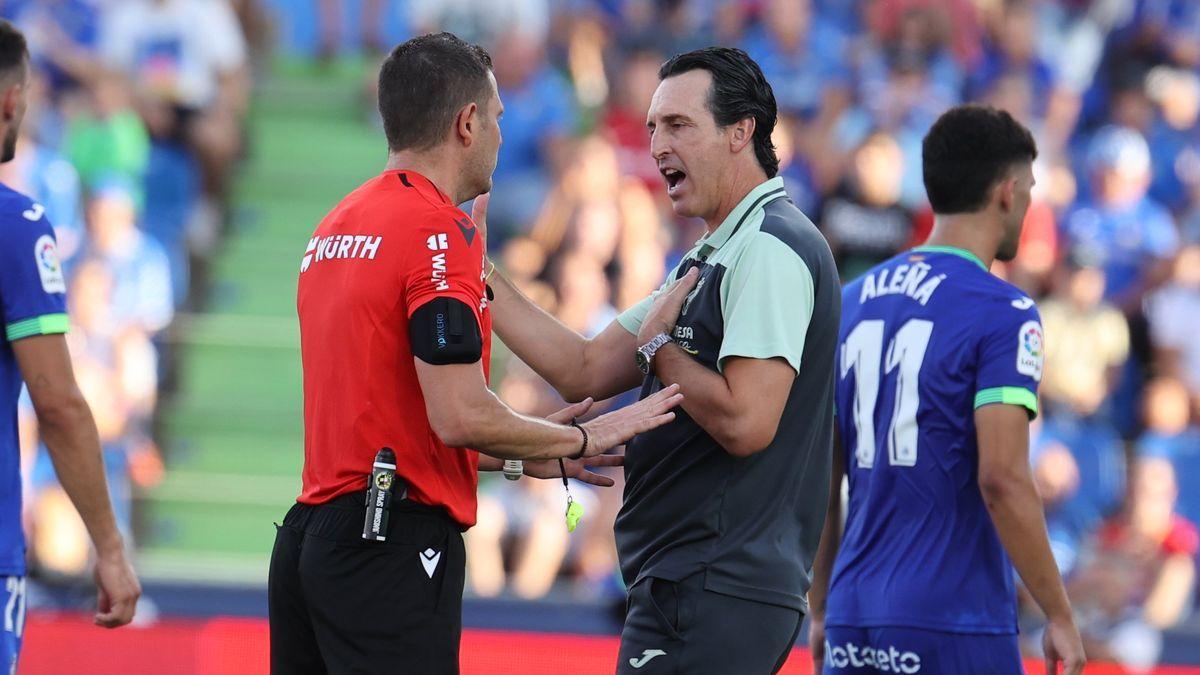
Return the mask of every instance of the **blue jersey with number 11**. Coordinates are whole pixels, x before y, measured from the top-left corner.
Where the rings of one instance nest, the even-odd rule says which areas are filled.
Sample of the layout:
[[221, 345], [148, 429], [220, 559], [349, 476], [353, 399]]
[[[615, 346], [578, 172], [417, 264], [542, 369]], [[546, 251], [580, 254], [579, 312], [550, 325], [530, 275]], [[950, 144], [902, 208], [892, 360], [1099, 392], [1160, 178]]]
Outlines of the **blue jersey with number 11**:
[[963, 249], [925, 247], [906, 252], [876, 267], [844, 288], [836, 389], [837, 422], [849, 485], [849, 505], [846, 527], [831, 582], [825, 623], [835, 626], [901, 626], [948, 632], [1003, 634], [1017, 632], [1013, 571], [977, 487], [978, 459], [974, 409], [996, 403], [1020, 405], [1037, 415], [1036, 393], [1043, 365], [1043, 333], [1034, 303], [1022, 291], [989, 273], [981, 261]]

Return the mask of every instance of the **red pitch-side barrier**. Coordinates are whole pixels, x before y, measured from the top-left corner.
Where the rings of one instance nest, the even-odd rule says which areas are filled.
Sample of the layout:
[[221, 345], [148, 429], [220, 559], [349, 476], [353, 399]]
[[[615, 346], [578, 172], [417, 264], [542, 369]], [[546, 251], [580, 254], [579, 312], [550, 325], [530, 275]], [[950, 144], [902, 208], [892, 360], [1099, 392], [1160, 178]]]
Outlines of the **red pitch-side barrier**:
[[[19, 673], [23, 675], [141, 675], [261, 675], [268, 672], [268, 631], [265, 619], [164, 620], [144, 629], [135, 627], [109, 631], [93, 626], [87, 617], [31, 613], [27, 621]], [[466, 675], [594, 675], [614, 673], [618, 640], [614, 637], [476, 630], [465, 630], [462, 643], [462, 672]], [[782, 672], [788, 675], [812, 675], [811, 662], [807, 650], [796, 649]], [[1123, 675], [1121, 668], [1099, 664], [1086, 668], [1087, 675]], [[1155, 670], [1158, 675], [1200, 675], [1200, 668], [1171, 667]], [[1027, 665], [1029, 675], [1045, 675], [1041, 665], [1030, 661]]]

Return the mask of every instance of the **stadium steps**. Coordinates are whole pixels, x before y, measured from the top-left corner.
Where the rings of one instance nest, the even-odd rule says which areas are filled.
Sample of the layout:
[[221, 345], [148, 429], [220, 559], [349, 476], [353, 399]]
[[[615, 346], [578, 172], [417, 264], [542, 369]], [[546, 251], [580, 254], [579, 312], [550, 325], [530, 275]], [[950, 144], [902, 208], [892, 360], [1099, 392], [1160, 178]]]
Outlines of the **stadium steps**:
[[204, 313], [181, 316], [173, 330], [180, 359], [179, 390], [163, 411], [162, 442], [168, 471], [162, 484], [136, 495], [140, 506], [139, 566], [148, 579], [261, 585], [265, 580], [275, 521], [279, 521], [298, 493], [302, 448], [301, 403], [302, 399], [298, 332], [294, 309], [295, 282], [300, 258], [314, 225], [346, 193], [382, 168], [386, 157], [381, 133], [369, 124], [360, 96], [367, 64], [348, 62], [322, 72], [299, 64], [280, 63], [258, 89], [250, 117], [251, 153], [238, 174], [235, 190], [235, 223], [212, 267], [212, 298]]

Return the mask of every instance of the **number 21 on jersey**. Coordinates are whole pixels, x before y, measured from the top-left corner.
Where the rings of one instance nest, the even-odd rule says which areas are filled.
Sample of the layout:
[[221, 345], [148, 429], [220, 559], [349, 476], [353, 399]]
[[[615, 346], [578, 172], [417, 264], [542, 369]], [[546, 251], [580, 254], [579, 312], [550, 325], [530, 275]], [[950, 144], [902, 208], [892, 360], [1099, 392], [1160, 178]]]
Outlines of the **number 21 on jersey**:
[[885, 322], [881, 320], [863, 320], [847, 336], [842, 346], [840, 376], [843, 380], [853, 371], [855, 375], [853, 416], [857, 437], [854, 453], [858, 467], [870, 470], [874, 465], [876, 450], [875, 410], [883, 378], [895, 377], [895, 399], [886, 434], [889, 464], [893, 466], [915, 466], [917, 459], [918, 434], [917, 415], [919, 407], [919, 375], [933, 329], [933, 322], [921, 319], [910, 319], [902, 325], [884, 351]]

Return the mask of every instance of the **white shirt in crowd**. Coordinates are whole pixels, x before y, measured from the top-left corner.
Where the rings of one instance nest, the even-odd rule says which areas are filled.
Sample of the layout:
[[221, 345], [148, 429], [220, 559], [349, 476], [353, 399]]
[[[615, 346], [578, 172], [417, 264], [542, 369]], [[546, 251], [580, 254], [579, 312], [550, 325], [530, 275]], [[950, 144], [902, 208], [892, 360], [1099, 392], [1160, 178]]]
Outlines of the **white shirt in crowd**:
[[1148, 318], [1152, 335], [1156, 344], [1160, 347], [1177, 351], [1180, 355], [1182, 374], [1191, 392], [1200, 392], [1200, 340], [1196, 340], [1200, 333], [1200, 289], [1176, 283], [1165, 287], [1153, 294], [1148, 300]]
[[128, 0], [109, 5], [103, 18], [100, 35], [100, 54], [107, 64], [126, 75], [141, 90], [186, 108], [201, 109], [212, 103], [218, 93], [219, 77], [242, 66], [246, 59], [246, 45], [240, 26], [227, 0]]

